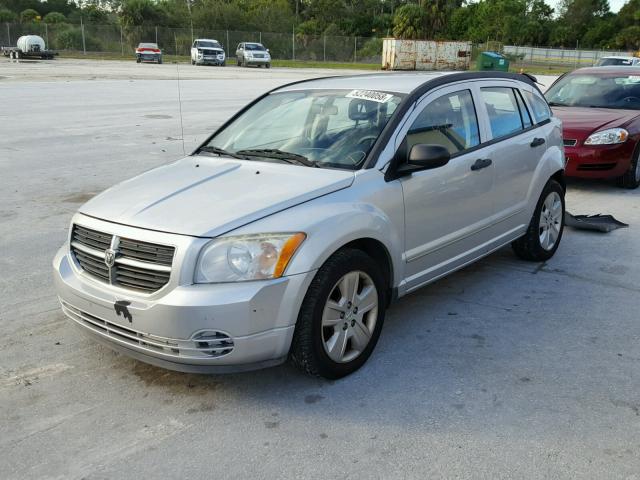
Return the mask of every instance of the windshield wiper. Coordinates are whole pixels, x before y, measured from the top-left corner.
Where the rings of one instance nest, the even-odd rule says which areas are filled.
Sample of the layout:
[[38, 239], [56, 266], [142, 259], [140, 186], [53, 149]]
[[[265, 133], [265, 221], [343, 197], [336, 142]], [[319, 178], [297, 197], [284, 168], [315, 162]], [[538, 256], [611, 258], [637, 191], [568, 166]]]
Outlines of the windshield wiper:
[[553, 107], [554, 106], [568, 106], [567, 104], [556, 102], [548, 102], [548, 105]]
[[202, 146], [198, 151], [199, 152], [203, 151], [204, 152], [216, 154], [220, 156], [228, 156], [233, 158], [242, 159], [246, 159], [245, 157], [229, 152], [221, 148], [209, 145]]
[[308, 159], [307, 157], [297, 154], [276, 149], [246, 149], [237, 151], [236, 154], [250, 156], [257, 156], [281, 160], [290, 163], [313, 167], [318, 167], [317, 163]]

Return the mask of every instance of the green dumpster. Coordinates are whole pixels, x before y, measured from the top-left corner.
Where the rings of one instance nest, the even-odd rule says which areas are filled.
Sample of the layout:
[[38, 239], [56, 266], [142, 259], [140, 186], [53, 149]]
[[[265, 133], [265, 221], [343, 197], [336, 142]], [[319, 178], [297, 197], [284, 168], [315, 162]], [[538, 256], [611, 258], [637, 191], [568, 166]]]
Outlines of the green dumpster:
[[497, 52], [486, 51], [480, 53], [477, 62], [477, 69], [481, 71], [493, 70], [494, 71], [509, 71], [509, 60], [501, 54]]

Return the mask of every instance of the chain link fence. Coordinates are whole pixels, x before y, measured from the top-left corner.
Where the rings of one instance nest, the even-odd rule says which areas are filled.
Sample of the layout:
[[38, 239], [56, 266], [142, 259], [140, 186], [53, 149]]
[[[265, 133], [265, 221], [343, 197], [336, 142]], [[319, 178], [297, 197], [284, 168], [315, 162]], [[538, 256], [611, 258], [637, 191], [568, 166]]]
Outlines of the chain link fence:
[[267, 32], [254, 32], [192, 28], [145, 27], [123, 28], [117, 25], [67, 24], [55, 24], [35, 23], [27, 24], [5, 23], [5, 32], [0, 32], [0, 45], [15, 46], [18, 38], [23, 35], [32, 34], [44, 38], [48, 49], [60, 51], [107, 54], [114, 54], [124, 56], [132, 56], [135, 48], [140, 42], [156, 42], [166, 55], [189, 56], [193, 39], [200, 38], [214, 39], [222, 44], [228, 56], [233, 60], [237, 45], [242, 42], [260, 42], [270, 49], [273, 59], [337, 62], [351, 62], [381, 64], [382, 39], [374, 38], [339, 36], [320, 36]]
[[[5, 23], [3, 33], [0, 29], [0, 45], [14, 46], [21, 35], [34, 34], [43, 37], [49, 49], [65, 52], [113, 55], [132, 58], [135, 47], [141, 42], [156, 42], [167, 56], [189, 57], [193, 40], [197, 38], [215, 39], [223, 45], [230, 62], [234, 61], [236, 46], [242, 42], [259, 42], [269, 48], [273, 59], [280, 60], [296, 60], [320, 62], [348, 62], [381, 65], [383, 40], [375, 37], [319, 36], [289, 33], [216, 30], [197, 28], [175, 28], [151, 26], [146, 27], [123, 28], [117, 25], [20, 23]], [[569, 49], [505, 45], [499, 42], [489, 42], [473, 45], [472, 66], [480, 52], [486, 50], [502, 52], [509, 58], [514, 69], [532, 66], [557, 66], [567, 68], [575, 68], [594, 65], [600, 57], [611, 55], [631, 56], [633, 52], [617, 51]]]
[[519, 64], [538, 65], [548, 65], [569, 66], [575, 68], [591, 66], [595, 65], [600, 58], [607, 56], [633, 56], [634, 52], [614, 50], [595, 50], [573, 49], [565, 49], [545, 47], [538, 47], [516, 46], [505, 45], [502, 52], [514, 60]]

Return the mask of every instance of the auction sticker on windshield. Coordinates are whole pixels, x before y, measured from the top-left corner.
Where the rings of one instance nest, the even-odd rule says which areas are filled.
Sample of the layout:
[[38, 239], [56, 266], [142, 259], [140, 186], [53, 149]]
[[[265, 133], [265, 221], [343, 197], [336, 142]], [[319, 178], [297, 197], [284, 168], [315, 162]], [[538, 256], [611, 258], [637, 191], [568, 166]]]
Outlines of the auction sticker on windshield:
[[361, 99], [368, 100], [380, 103], [385, 103], [395, 96], [394, 95], [383, 92], [374, 91], [370, 90], [354, 90], [345, 96], [348, 98], [356, 98]]

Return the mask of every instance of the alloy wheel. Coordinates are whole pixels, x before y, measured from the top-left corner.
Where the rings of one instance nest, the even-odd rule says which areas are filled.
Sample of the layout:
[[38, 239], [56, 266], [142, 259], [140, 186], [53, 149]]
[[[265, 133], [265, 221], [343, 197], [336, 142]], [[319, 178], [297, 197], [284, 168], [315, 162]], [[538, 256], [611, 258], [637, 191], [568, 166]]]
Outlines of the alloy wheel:
[[361, 271], [352, 271], [343, 276], [334, 286], [324, 307], [322, 318], [322, 340], [325, 351], [332, 361], [339, 363], [347, 363], [358, 357], [367, 347], [375, 330], [378, 314], [378, 293], [374, 283], [369, 275]]
[[541, 247], [548, 252], [553, 249], [559, 237], [562, 223], [562, 201], [559, 194], [554, 191], [547, 196], [542, 206], [539, 223], [539, 239]]

